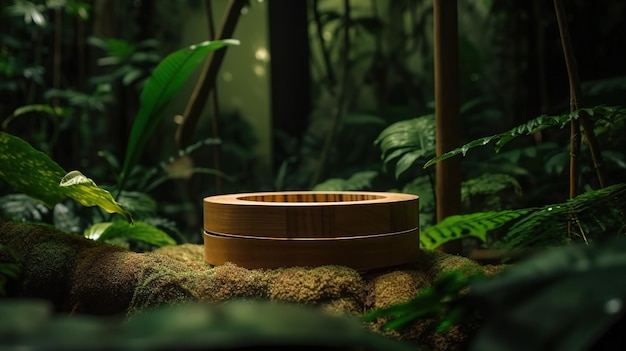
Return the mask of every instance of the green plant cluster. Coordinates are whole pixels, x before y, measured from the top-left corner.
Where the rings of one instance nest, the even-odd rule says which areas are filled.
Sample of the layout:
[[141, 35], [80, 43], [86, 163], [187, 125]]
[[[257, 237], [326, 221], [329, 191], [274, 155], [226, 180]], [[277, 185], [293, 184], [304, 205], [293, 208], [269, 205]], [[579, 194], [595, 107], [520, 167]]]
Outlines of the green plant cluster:
[[292, 304], [258, 301], [234, 301], [217, 305], [190, 303], [154, 309], [146, 311], [123, 322], [87, 316], [54, 316], [46, 303], [35, 300], [31, 301], [9, 302], [0, 300], [0, 311], [4, 317], [0, 323], [0, 336], [5, 350], [18, 350], [27, 347], [33, 350], [82, 350], [87, 348], [94, 350], [225, 350], [257, 349], [287, 350], [291, 349], [310, 350], [358, 350], [403, 351], [414, 350], [411, 345], [369, 331], [353, 318], [334, 316], [309, 307]]
[[624, 342], [623, 329], [625, 317], [623, 301], [626, 297], [626, 285], [624, 279], [626, 240], [620, 237], [589, 245], [580, 244], [550, 250], [522, 262], [517, 263], [498, 275], [487, 278], [458, 271], [452, 272], [408, 302], [375, 311], [364, 316], [365, 321], [386, 318], [385, 329], [399, 329], [422, 318], [435, 318], [437, 324], [432, 327], [442, 331], [453, 325], [472, 323], [479, 325], [468, 349], [477, 351], [504, 350], [594, 350], [613, 349]]
[[[148, 223], [140, 222], [134, 223], [130, 212], [123, 207], [109, 192], [78, 171], [67, 172], [47, 155], [35, 149], [23, 139], [0, 131], [0, 178], [16, 191], [40, 201], [49, 208], [53, 208], [69, 197], [88, 207], [97, 206], [106, 212], [120, 214], [131, 226], [120, 222], [96, 221], [83, 231], [85, 236], [101, 240], [123, 239], [140, 241], [155, 246], [169, 245], [177, 243], [170, 235], [154, 226], [148, 225], [149, 221], [160, 222], [147, 216], [143, 218]], [[222, 40], [197, 44], [170, 54], [156, 68], [142, 90], [140, 109], [133, 123], [124, 160], [116, 175], [117, 182], [114, 187], [117, 199], [123, 202], [128, 201], [128, 207], [134, 207], [138, 210], [147, 207], [140, 202], [150, 202], [148, 195], [137, 194], [133, 197], [126, 188], [132, 173], [136, 171], [139, 158], [162, 118], [164, 108], [173, 96], [177, 93], [196, 67], [203, 61], [207, 54], [224, 46], [238, 44], [233, 40]], [[5, 205], [0, 207], [8, 210], [3, 213], [19, 220], [23, 218], [21, 212], [32, 212], [33, 206], [22, 206], [23, 211]], [[19, 199], [14, 196], [5, 198], [6, 201], [15, 201]], [[57, 111], [51, 106], [51, 111]]]

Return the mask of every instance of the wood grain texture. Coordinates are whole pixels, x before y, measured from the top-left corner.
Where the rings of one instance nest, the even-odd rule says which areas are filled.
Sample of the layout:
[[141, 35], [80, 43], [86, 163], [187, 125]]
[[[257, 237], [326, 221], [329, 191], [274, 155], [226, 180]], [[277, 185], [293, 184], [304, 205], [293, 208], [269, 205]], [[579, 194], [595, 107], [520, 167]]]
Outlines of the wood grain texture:
[[212, 196], [204, 199], [204, 225], [205, 259], [216, 266], [229, 261], [246, 268], [274, 268], [292, 266], [314, 266], [332, 264], [344, 265], [362, 271], [414, 262], [419, 251], [419, 198], [414, 195], [394, 193], [360, 192], [269, 192]]

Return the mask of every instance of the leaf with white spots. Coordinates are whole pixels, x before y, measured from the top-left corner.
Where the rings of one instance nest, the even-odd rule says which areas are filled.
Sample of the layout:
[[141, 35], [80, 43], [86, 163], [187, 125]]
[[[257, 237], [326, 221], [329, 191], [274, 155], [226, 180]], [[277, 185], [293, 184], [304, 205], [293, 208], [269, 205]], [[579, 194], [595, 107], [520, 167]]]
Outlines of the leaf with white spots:
[[118, 203], [115, 200], [109, 192], [97, 186], [95, 182], [78, 171], [71, 171], [64, 176], [59, 184], [66, 194], [80, 203], [85, 206], [98, 206], [109, 213], [117, 213], [123, 216], [128, 222], [132, 222], [131, 214], [127, 211]]

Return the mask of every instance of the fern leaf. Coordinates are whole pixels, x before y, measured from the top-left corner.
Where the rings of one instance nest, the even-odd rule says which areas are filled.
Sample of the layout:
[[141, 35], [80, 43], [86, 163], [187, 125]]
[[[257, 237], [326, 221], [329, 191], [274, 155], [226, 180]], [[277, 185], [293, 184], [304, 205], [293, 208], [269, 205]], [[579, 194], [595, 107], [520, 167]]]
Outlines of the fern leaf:
[[600, 236], [607, 231], [616, 233], [626, 224], [623, 214], [626, 209], [626, 183], [621, 183], [603, 189], [586, 192], [564, 203], [544, 206], [513, 225], [504, 238], [505, 246], [510, 248], [519, 247], [543, 247], [561, 244], [575, 240], [575, 237], [568, 237], [568, 227], [571, 221], [572, 227], [577, 235], [594, 238]]
[[450, 216], [437, 224], [421, 231], [420, 236], [420, 246], [424, 249], [433, 249], [445, 243], [450, 241], [468, 237], [474, 237], [479, 239], [485, 241], [488, 232], [505, 224], [529, 213], [532, 209], [521, 209], [517, 210], [512, 210], [481, 212], [476, 213]]
[[475, 140], [449, 152], [434, 158], [425, 163], [424, 168], [426, 168], [437, 162], [461, 154], [465, 156], [470, 149], [480, 146], [483, 146], [495, 140], [496, 152], [500, 150], [505, 144], [521, 135], [530, 135], [547, 128], [557, 126], [561, 128], [566, 125], [574, 118], [579, 118], [576, 113], [553, 116], [542, 115], [526, 123], [516, 127], [506, 132], [501, 133]]

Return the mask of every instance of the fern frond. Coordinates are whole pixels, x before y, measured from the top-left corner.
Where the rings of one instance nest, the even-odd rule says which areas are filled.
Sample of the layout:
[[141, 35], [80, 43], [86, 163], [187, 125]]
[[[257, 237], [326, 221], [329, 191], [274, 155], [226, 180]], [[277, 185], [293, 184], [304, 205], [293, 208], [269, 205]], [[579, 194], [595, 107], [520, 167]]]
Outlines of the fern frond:
[[626, 183], [621, 183], [598, 190], [586, 192], [562, 204], [548, 205], [541, 208], [514, 224], [504, 238], [505, 246], [509, 248], [520, 247], [543, 247], [557, 245], [576, 240], [576, 237], [568, 237], [568, 226], [571, 222], [574, 233], [578, 236], [592, 239], [602, 237], [603, 233], [610, 232], [617, 233], [626, 223], [624, 216], [626, 209]]
[[435, 225], [422, 230], [420, 234], [420, 246], [424, 249], [433, 249], [449, 241], [470, 237], [478, 238], [484, 242], [488, 232], [527, 214], [533, 210], [529, 209], [520, 209], [516, 210], [492, 211], [450, 216]]
[[592, 108], [587, 108], [578, 110], [571, 113], [553, 116], [542, 115], [508, 131], [490, 136], [474, 140], [458, 148], [432, 159], [425, 163], [424, 169], [442, 160], [461, 154], [465, 156], [470, 149], [488, 144], [495, 141], [496, 153], [508, 142], [522, 135], [532, 135], [539, 131], [552, 127], [564, 128], [572, 119], [578, 119], [581, 111], [594, 118], [614, 121], [620, 119], [626, 118], [626, 109], [622, 107], [597, 106]]

